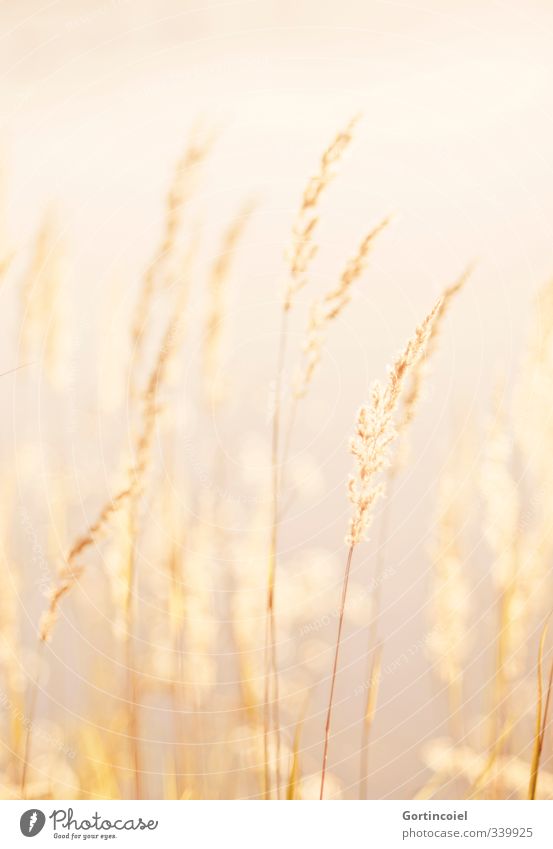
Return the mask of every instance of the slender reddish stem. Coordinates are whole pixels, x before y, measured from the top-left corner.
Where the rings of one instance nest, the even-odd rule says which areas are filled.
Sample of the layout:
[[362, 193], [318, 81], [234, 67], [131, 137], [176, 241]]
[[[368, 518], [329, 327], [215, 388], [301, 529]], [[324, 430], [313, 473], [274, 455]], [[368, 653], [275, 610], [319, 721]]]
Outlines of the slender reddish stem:
[[42, 658], [44, 650], [44, 640], [40, 640], [37, 651], [37, 664], [36, 673], [32, 683], [29, 702], [29, 711], [27, 719], [20, 786], [21, 797], [25, 798], [27, 774], [30, 756], [32, 739], [32, 734], [35, 718], [38, 694], [39, 680]]
[[320, 800], [322, 800], [324, 795], [324, 789], [331, 725], [334, 695], [343, 627], [345, 607], [352, 559], [355, 545], [351, 545], [349, 549], [345, 569], [342, 590], [338, 629], [331, 680], [329, 699], [325, 729], [325, 738], [322, 765], [320, 795]]

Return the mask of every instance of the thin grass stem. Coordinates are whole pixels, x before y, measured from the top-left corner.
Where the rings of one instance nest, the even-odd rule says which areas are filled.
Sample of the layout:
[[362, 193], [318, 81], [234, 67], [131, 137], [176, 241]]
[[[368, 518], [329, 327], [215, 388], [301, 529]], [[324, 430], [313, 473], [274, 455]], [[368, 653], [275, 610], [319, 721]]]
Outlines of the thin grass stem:
[[349, 548], [344, 575], [340, 608], [338, 628], [331, 678], [331, 682], [325, 729], [325, 734], [321, 776], [320, 801], [324, 799], [324, 791], [332, 716], [334, 696], [340, 650], [344, 618], [345, 607], [352, 559], [355, 546], [353, 543]]

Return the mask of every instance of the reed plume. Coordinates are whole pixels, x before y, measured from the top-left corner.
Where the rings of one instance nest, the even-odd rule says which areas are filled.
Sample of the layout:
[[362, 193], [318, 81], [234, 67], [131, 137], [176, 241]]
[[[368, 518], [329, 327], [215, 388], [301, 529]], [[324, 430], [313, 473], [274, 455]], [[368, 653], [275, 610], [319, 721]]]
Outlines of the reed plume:
[[135, 460], [129, 471], [127, 485], [118, 491], [116, 495], [103, 506], [96, 519], [74, 543], [58, 573], [58, 579], [51, 592], [49, 605], [41, 621], [39, 629], [39, 638], [41, 642], [49, 641], [57, 616], [59, 604], [62, 598], [75, 584], [84, 569], [80, 557], [85, 551], [96, 543], [114, 515], [132, 498], [140, 492], [148, 464], [158, 410], [157, 398], [178, 333], [178, 326], [182, 316], [178, 312], [169, 321], [153, 368], [143, 394], [142, 429], [135, 444]]
[[237, 247], [243, 235], [255, 207], [255, 201], [251, 199], [243, 204], [225, 231], [219, 251], [210, 271], [207, 285], [208, 291], [208, 303], [203, 344], [203, 382], [208, 403], [215, 405], [221, 400], [223, 391], [221, 378], [218, 372], [223, 323], [225, 311], [225, 285], [231, 269]]
[[307, 283], [309, 267], [317, 252], [314, 235], [318, 220], [317, 208], [322, 195], [332, 179], [336, 165], [351, 141], [353, 128], [358, 119], [354, 118], [335, 138], [323, 154], [318, 171], [309, 181], [304, 191], [293, 231], [291, 248], [288, 254], [288, 280], [280, 317], [274, 386], [274, 396], [271, 426], [271, 513], [266, 604], [266, 618], [264, 648], [265, 663], [264, 704], [264, 797], [271, 798], [269, 754], [269, 738], [271, 726], [271, 673], [273, 682], [273, 694], [272, 705], [276, 730], [277, 798], [280, 794], [280, 733], [278, 667], [276, 652], [275, 595], [276, 584], [279, 512], [280, 508], [281, 416], [281, 404], [283, 373], [286, 357], [289, 315], [296, 297]]
[[[135, 501], [140, 495], [148, 465], [158, 412], [158, 393], [163, 383], [170, 358], [180, 337], [180, 327], [184, 297], [181, 293], [172, 316], [168, 321], [156, 359], [143, 394], [142, 403], [142, 426], [135, 445], [135, 460], [129, 470], [127, 483], [100, 511], [96, 519], [75, 542], [58, 570], [57, 578], [50, 592], [48, 605], [40, 620], [38, 632], [39, 648], [39, 669], [44, 645], [50, 641], [57, 618], [61, 601], [77, 583], [85, 567], [81, 559], [83, 553], [95, 544], [106, 529], [114, 514]], [[31, 741], [31, 734], [34, 717], [38, 687], [38, 673], [31, 687], [29, 715], [30, 719], [27, 728], [21, 778], [21, 792], [24, 796]]]
[[346, 541], [349, 546], [355, 546], [364, 539], [371, 519], [373, 506], [382, 493], [382, 484], [375, 481], [379, 473], [390, 465], [390, 449], [397, 436], [394, 417], [400, 398], [404, 383], [423, 354], [440, 311], [443, 299], [441, 297], [416, 331], [392, 366], [385, 387], [378, 381], [372, 385], [370, 403], [361, 407], [357, 417], [355, 434], [350, 443], [350, 449], [356, 461], [356, 474], [351, 475], [348, 482], [348, 494], [353, 510]]
[[352, 141], [354, 128], [359, 119], [356, 115], [336, 136], [322, 155], [317, 172], [307, 183], [293, 229], [292, 243], [288, 252], [289, 274], [289, 281], [285, 292], [284, 311], [289, 311], [297, 294], [306, 286], [308, 278], [308, 269], [318, 250], [313, 236], [319, 220], [317, 208], [322, 195], [335, 175], [335, 167]]
[[362, 274], [367, 264], [370, 251], [376, 238], [389, 225], [389, 219], [386, 218], [368, 233], [362, 241], [356, 253], [347, 263], [336, 286], [330, 289], [322, 298], [315, 300], [311, 310], [306, 332], [303, 354], [303, 360], [295, 380], [294, 393], [294, 400], [302, 398], [306, 395], [316, 369], [320, 361], [325, 335], [331, 322], [338, 318], [351, 299], [352, 288], [354, 283]]
[[[241, 397], [221, 422], [221, 450], [212, 450], [204, 420], [210, 404], [221, 414], [226, 394], [220, 380], [230, 279], [253, 202], [242, 205], [200, 265], [206, 284], [194, 332], [201, 354], [197, 409], [176, 382], [189, 364], [175, 355], [181, 346], [192, 253], [198, 246], [191, 209], [195, 183], [213, 143], [196, 132], [176, 168], [165, 204], [160, 236], [138, 285], [127, 334], [106, 333], [106, 316], [123, 308], [129, 291], [98, 309], [104, 352], [99, 368], [85, 347], [75, 395], [87, 408], [95, 402], [86, 385], [87, 368], [109, 380], [120, 366], [120, 377], [87, 419], [112, 453], [123, 416], [125, 375], [130, 379], [129, 446], [106, 496], [96, 494], [92, 452], [76, 450], [75, 469], [87, 486], [81, 500], [98, 499], [83, 532], [65, 544], [65, 522], [80, 509], [76, 499], [63, 497], [61, 524], [50, 480], [41, 498], [40, 460], [49, 452], [45, 477], [70, 458], [58, 445], [66, 433], [41, 430], [47, 441], [22, 446], [15, 456], [24, 507], [37, 512], [18, 529], [8, 488], [0, 521], [0, 571], [7, 585], [0, 602], [0, 714], [5, 743], [0, 753], [0, 787], [7, 795], [34, 798], [207, 797], [328, 798], [340, 789], [326, 764], [336, 724], [347, 620], [367, 626], [368, 645], [364, 700], [359, 757], [361, 799], [367, 797], [369, 746], [382, 680], [410, 656], [411, 646], [386, 665], [381, 630], [381, 592], [389, 572], [385, 552], [392, 490], [406, 464], [411, 433], [447, 316], [466, 284], [470, 269], [448, 288], [357, 414], [351, 448], [354, 466], [348, 485], [347, 557], [337, 602], [328, 589], [335, 571], [331, 553], [317, 549], [314, 488], [302, 490], [311, 513], [304, 526], [309, 543], [284, 558], [281, 531], [286, 506], [300, 489], [297, 479], [324, 476], [317, 458], [286, 465], [296, 409], [314, 388], [327, 342], [367, 269], [386, 219], [367, 234], [337, 279], [308, 298], [319, 242], [319, 216], [339, 163], [355, 135], [353, 121], [331, 142], [302, 195], [291, 238], [282, 295], [270, 424], [271, 480], [266, 499], [265, 451], [255, 417], [238, 420]], [[514, 407], [497, 412], [485, 442], [484, 462], [478, 455], [481, 502], [463, 488], [469, 463], [462, 449], [440, 478], [430, 553], [431, 577], [429, 597], [433, 628], [412, 649], [427, 652], [448, 697], [449, 741], [434, 741], [422, 754], [433, 775], [418, 795], [426, 798], [459, 788], [469, 798], [482, 795], [553, 796], [553, 780], [545, 761], [553, 672], [545, 669], [545, 634], [538, 650], [538, 705], [528, 659], [550, 594], [553, 529], [549, 507], [553, 500], [552, 419], [548, 414], [553, 386], [553, 285], [541, 292], [527, 356], [517, 382]], [[41, 356], [49, 379], [62, 358], [65, 249], [52, 213], [43, 219], [20, 278], [19, 302], [24, 354]], [[103, 559], [113, 633], [102, 627], [103, 582], [90, 581], [88, 606], [78, 593], [76, 624], [88, 631], [69, 653], [84, 674], [76, 697], [87, 719], [73, 724], [70, 711], [42, 710], [42, 674], [50, 640], [63, 638], [62, 606], [98, 555]], [[467, 515], [478, 503], [498, 614], [493, 641], [482, 641], [483, 663], [495, 649], [492, 705], [484, 713], [465, 667], [480, 610], [470, 611]], [[335, 619], [337, 634], [332, 646], [320, 774], [309, 742], [320, 703], [306, 716], [306, 693], [319, 691], [327, 648], [325, 636]], [[48, 599], [38, 625], [38, 651], [27, 660], [21, 610], [31, 604], [48, 562], [55, 564]], [[372, 583], [355, 594], [354, 573], [358, 546], [369, 534], [382, 497]], [[307, 325], [296, 371], [288, 383], [288, 332], [307, 295]], [[4, 241], [0, 186], [0, 278], [11, 271], [10, 240]], [[45, 420], [59, 398], [44, 392]], [[56, 667], [51, 688], [68, 683]], [[158, 435], [165, 467], [157, 475]], [[252, 382], [242, 389], [256, 403]], [[126, 363], [130, 336], [135, 358]]]
[[376, 645], [380, 645], [379, 654], [383, 650], [378, 636], [382, 596], [383, 575], [386, 559], [386, 548], [392, 496], [397, 476], [406, 462], [409, 430], [415, 416], [429, 370], [432, 357], [436, 351], [443, 323], [455, 298], [463, 289], [472, 271], [472, 265], [455, 281], [444, 289], [440, 305], [430, 331], [424, 353], [413, 366], [406, 389], [402, 393], [399, 413], [396, 426], [399, 446], [386, 472], [385, 488], [387, 495], [380, 522], [372, 599], [371, 623], [368, 630], [367, 661], [367, 681], [369, 682], [361, 734], [359, 792], [360, 799], [366, 798], [368, 770], [369, 747], [372, 724], [377, 696], [378, 680], [374, 678], [374, 668], [376, 661]]
[[21, 302], [21, 326], [20, 349], [23, 360], [40, 356], [43, 361], [46, 374], [54, 388], [61, 388], [64, 384], [66, 355], [64, 335], [68, 322], [63, 318], [63, 312], [66, 307], [67, 299], [62, 297], [62, 289], [66, 274], [66, 251], [57, 217], [53, 209], [49, 208], [44, 215], [36, 235], [31, 260], [20, 284]]
[[166, 197], [164, 223], [159, 243], [153, 254], [143, 276], [133, 317], [131, 332], [132, 353], [131, 374], [131, 397], [134, 393], [143, 357], [143, 352], [152, 303], [157, 290], [170, 288], [181, 275], [172, 268], [177, 252], [179, 235], [182, 227], [185, 210], [194, 190], [199, 169], [210, 153], [215, 140], [214, 131], [202, 134], [197, 127], [192, 133], [192, 138], [176, 165], [174, 175]]
[[148, 463], [158, 410], [157, 395], [160, 383], [163, 377], [172, 348], [171, 341], [175, 331], [175, 322], [170, 320], [154, 367], [151, 373], [143, 396], [142, 429], [138, 437], [135, 448], [135, 461], [129, 470], [127, 485], [118, 491], [114, 497], [102, 507], [96, 519], [74, 543], [59, 570], [57, 580], [51, 591], [49, 605], [42, 618], [39, 628], [39, 638], [41, 642], [48, 642], [52, 634], [52, 630], [57, 618], [60, 601], [67, 592], [72, 589], [82, 573], [84, 567], [80, 559], [83, 553], [97, 542], [109, 523], [112, 517], [140, 492]]
[[347, 487], [348, 497], [353, 509], [346, 540], [348, 551], [342, 587], [338, 626], [326, 720], [321, 776], [320, 799], [323, 800], [335, 687], [348, 586], [354, 549], [366, 536], [375, 503], [383, 493], [383, 484], [379, 477], [381, 472], [389, 466], [391, 450], [397, 435], [394, 418], [404, 383], [424, 352], [442, 303], [441, 297], [419, 326], [390, 369], [386, 385], [376, 382], [372, 385], [370, 402], [360, 408], [357, 417], [355, 433], [350, 442], [350, 450], [356, 461], [356, 472], [350, 476]]
[[129, 739], [133, 769], [135, 798], [142, 798], [142, 772], [138, 726], [139, 721], [137, 704], [138, 692], [138, 682], [135, 668], [134, 645], [135, 595], [137, 576], [135, 550], [138, 537], [138, 507], [144, 490], [146, 474], [150, 459], [153, 438], [159, 410], [158, 399], [159, 388], [166, 380], [171, 358], [182, 340], [183, 315], [189, 292], [188, 281], [186, 277], [181, 283], [175, 302], [173, 312], [166, 326], [158, 354], [143, 396], [142, 432], [139, 436], [136, 448], [136, 464], [131, 480], [132, 487], [127, 501], [128, 535], [129, 545], [127, 551], [128, 558], [126, 591], [124, 607], [125, 617], [125, 660], [128, 678], [127, 686], [128, 690]]
[[396, 453], [396, 461], [390, 466], [390, 475], [395, 477], [400, 469], [407, 459], [407, 437], [410, 426], [414, 420], [425, 382], [428, 378], [428, 374], [431, 361], [436, 352], [444, 322], [456, 297], [462, 292], [473, 271], [474, 265], [469, 265], [463, 273], [450, 285], [443, 290], [441, 298], [441, 304], [428, 340], [424, 356], [420, 358], [412, 371], [408, 385], [402, 399], [401, 412], [397, 424], [397, 428], [401, 444], [401, 450]]

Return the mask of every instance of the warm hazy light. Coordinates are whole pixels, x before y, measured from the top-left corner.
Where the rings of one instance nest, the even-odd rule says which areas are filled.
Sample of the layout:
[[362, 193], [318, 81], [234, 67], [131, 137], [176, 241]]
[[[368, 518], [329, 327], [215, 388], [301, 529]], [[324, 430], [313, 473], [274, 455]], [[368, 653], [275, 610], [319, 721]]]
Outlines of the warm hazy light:
[[[0, 794], [7, 798], [319, 798], [326, 740], [326, 798], [514, 798], [553, 797], [553, 767], [536, 727], [537, 659], [549, 675], [549, 636], [539, 644], [551, 589], [551, 559], [553, 335], [552, 168], [553, 8], [543, 1], [486, 3], [469, 0], [214, 3], [176, 0], [17, 0], [0, 8], [0, 336], [1, 450], [0, 599]], [[429, 815], [405, 809], [403, 819], [467, 819], [465, 810]]]

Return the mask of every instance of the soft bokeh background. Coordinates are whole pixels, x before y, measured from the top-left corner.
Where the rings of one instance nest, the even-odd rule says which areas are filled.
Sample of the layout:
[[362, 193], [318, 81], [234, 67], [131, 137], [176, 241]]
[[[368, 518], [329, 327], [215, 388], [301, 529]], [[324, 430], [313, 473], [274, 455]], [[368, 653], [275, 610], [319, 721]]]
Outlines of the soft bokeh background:
[[[508, 393], [524, 338], [533, 294], [553, 270], [551, 243], [553, 204], [551, 96], [553, 7], [547, 2], [482, 2], [439, 0], [417, 3], [291, 0], [212, 3], [165, 0], [97, 0], [42, 3], [36, 0], [0, 3], [0, 111], [9, 241], [18, 249], [31, 237], [46, 207], [53, 202], [69, 254], [68, 384], [55, 403], [44, 401], [41, 369], [5, 379], [1, 388], [4, 446], [31, 454], [17, 472], [17, 481], [31, 474], [35, 504], [49, 504], [53, 494], [43, 457], [59, 451], [70, 470], [66, 481], [79, 508], [71, 517], [71, 537], [92, 517], [99, 501], [86, 490], [94, 474], [109, 490], [115, 446], [126, 430], [100, 424], [98, 395], [110, 369], [100, 357], [98, 338], [123, 339], [141, 272], [158, 235], [166, 186], [191, 128], [199, 118], [221, 131], [193, 201], [191, 217], [202, 223], [201, 249], [204, 265], [217, 252], [219, 234], [244, 198], [255, 195], [258, 205], [230, 284], [226, 332], [229, 405], [200, 425], [190, 409], [180, 423], [182, 439], [203, 439], [204, 457], [218, 449], [227, 459], [226, 491], [240, 500], [247, 482], [263, 479], [268, 461], [268, 427], [280, 293], [285, 271], [283, 252], [303, 187], [326, 144], [354, 113], [362, 115], [351, 150], [323, 203], [319, 253], [309, 285], [312, 293], [327, 288], [368, 229], [390, 212], [394, 223], [380, 239], [352, 306], [330, 334], [321, 369], [298, 422], [293, 451], [308, 496], [293, 506], [282, 528], [282, 560], [294, 564], [304, 550], [324, 550], [332, 567], [321, 573], [321, 591], [338, 592], [348, 511], [343, 484], [351, 463], [346, 448], [356, 407], [443, 286], [475, 259], [476, 271], [450, 318], [414, 437], [415, 451], [393, 502], [393, 532], [387, 548], [395, 571], [385, 588], [386, 660], [410, 656], [383, 680], [380, 712], [375, 726], [370, 793], [409, 797], [424, 783], [419, 746], [438, 732], [447, 715], [422, 644], [427, 628], [428, 532], [439, 470], [463, 433], [475, 439], [471, 462], [478, 465], [478, 440], [498, 379]], [[362, 626], [351, 622], [346, 635], [330, 761], [346, 796], [355, 794], [360, 699], [354, 692], [364, 676]], [[302, 748], [314, 773], [318, 765], [330, 655], [325, 653], [311, 704]], [[182, 392], [195, 383], [204, 295], [200, 278], [194, 291]], [[2, 371], [18, 366], [18, 327], [12, 322], [14, 288], [2, 291]], [[471, 558], [474, 614], [480, 616], [488, 563], [477, 539]], [[87, 684], [58, 694], [56, 708], [79, 720]], [[368, 543], [356, 558], [355, 577], [361, 587], [369, 581], [374, 544]], [[61, 641], [53, 646], [67, 673], [75, 674], [76, 656]], [[193, 474], [197, 500], [212, 470], [204, 458]], [[31, 624], [42, 604], [39, 593], [20, 600]], [[474, 680], [486, 680], [490, 673], [479, 653], [474, 662]], [[100, 628], [87, 637], [92, 657], [101, 647]], [[299, 314], [291, 338], [299, 343], [305, 317]], [[322, 629], [329, 644], [334, 636], [334, 619]], [[43, 710], [55, 710], [47, 693]], [[286, 666], [287, 645], [279, 647]]]

